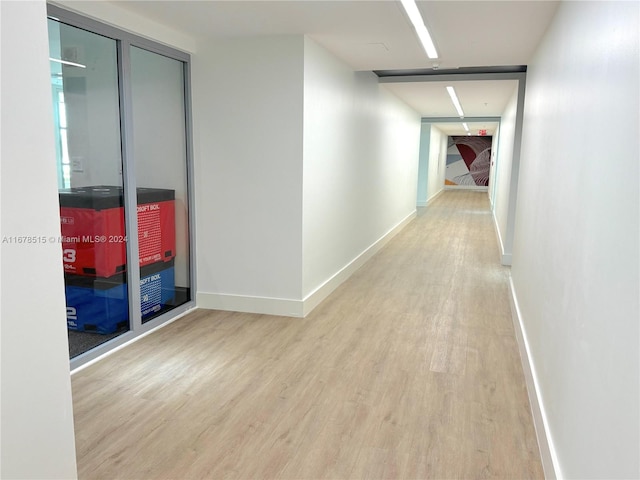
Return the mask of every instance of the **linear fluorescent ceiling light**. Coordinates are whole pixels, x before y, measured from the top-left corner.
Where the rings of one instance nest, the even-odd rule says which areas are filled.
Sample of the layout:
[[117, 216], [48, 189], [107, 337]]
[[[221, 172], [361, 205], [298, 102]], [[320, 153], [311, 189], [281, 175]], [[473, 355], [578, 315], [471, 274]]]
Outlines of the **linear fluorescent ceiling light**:
[[446, 88], [457, 111], [460, 118], [464, 118], [464, 113], [463, 111], [460, 103], [453, 87], [451, 86], [447, 86]]
[[58, 63], [65, 65], [83, 68], [86, 68], [86, 66], [81, 64], [64, 60], [54, 58], [50, 57], [49, 60]]
[[437, 59], [438, 55], [431, 37], [425, 25], [422, 17], [414, 0], [400, 0], [412, 24], [427, 55], [431, 59]]
[[465, 122], [462, 123], [462, 124], [465, 130], [465, 131], [469, 133], [470, 131], [467, 123]]

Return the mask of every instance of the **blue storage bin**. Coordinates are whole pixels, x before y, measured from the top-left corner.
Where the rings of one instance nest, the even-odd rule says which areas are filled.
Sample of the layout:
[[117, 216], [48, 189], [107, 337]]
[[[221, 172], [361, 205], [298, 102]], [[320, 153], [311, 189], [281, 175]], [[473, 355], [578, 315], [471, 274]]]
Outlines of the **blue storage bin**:
[[[105, 334], [113, 333], [122, 328], [128, 328], [129, 323], [128, 304], [128, 291], [126, 281], [126, 274], [122, 273], [108, 278], [90, 277], [75, 275], [65, 275], [65, 289], [67, 309], [67, 321], [69, 329], [74, 330]], [[173, 260], [169, 262], [159, 262], [141, 268], [141, 310], [143, 320], [157, 313], [169, 302], [175, 297], [175, 274]]]

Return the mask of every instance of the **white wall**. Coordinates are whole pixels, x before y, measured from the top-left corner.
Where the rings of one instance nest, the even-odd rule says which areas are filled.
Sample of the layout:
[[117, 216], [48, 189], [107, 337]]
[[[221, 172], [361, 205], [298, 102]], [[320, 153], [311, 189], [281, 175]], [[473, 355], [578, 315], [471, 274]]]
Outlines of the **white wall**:
[[507, 238], [508, 218], [508, 212], [510, 201], [510, 191], [516, 120], [518, 93], [517, 87], [513, 93], [505, 108], [501, 118], [498, 140], [498, 146], [496, 159], [494, 180], [495, 184], [495, 192], [493, 208], [493, 214], [495, 226], [498, 236], [503, 264], [511, 264], [511, 251], [505, 251], [505, 243]]
[[448, 136], [432, 124], [423, 123], [421, 127], [420, 140], [419, 163], [418, 206], [425, 206], [444, 190], [444, 186], [446, 169], [446, 157]]
[[431, 129], [432, 125], [429, 123], [421, 123], [419, 159], [418, 174], [417, 203], [417, 206], [427, 206], [427, 187], [428, 179], [429, 161], [430, 149]]
[[420, 135], [420, 116], [379, 84], [377, 78], [372, 72], [355, 72], [308, 37], [304, 40], [304, 152], [303, 197], [303, 297], [310, 295], [358, 257], [391, 230], [415, 212], [417, 189], [417, 176]]
[[638, 141], [639, 123], [639, 4], [635, 2], [563, 2], [528, 68], [517, 217], [513, 255], [512, 280], [526, 337], [560, 477], [573, 479], [634, 478], [640, 477], [639, 382], [639, 271], [640, 217]]
[[198, 303], [200, 307], [251, 310], [252, 303], [257, 311], [269, 307], [260, 300], [300, 300], [302, 293], [302, 195], [303, 65], [304, 43], [302, 36], [273, 36], [209, 42], [202, 45], [192, 64], [196, 171]]
[[418, 182], [418, 206], [425, 206], [444, 190], [444, 179], [446, 171], [447, 159], [447, 135], [434, 125], [429, 123], [423, 123], [420, 132], [420, 145]]
[[327, 285], [352, 262], [415, 211], [420, 117], [377, 83], [376, 75], [353, 71], [308, 38], [301, 36], [273, 36], [209, 42], [200, 46], [193, 62], [194, 118], [196, 142], [196, 189], [198, 226], [198, 305], [204, 307], [303, 316], [338, 284]]
[[60, 244], [49, 239], [60, 235], [50, 82], [45, 1], [1, 1], [0, 6], [2, 59], [1, 234], [3, 239], [15, 236], [37, 236], [43, 243], [25, 244], [2, 243], [1, 302], [1, 456], [0, 477], [10, 479], [68, 479], [76, 477], [76, 466], [63, 278]]
[[446, 160], [448, 136], [439, 129], [432, 125], [430, 133], [429, 152], [429, 161], [427, 183], [427, 202], [431, 201], [440, 193], [444, 190], [445, 177], [446, 171]]
[[495, 132], [492, 136], [491, 159], [489, 185], [488, 193], [491, 206], [492, 210], [494, 206], [496, 187], [496, 164], [498, 156], [499, 146], [500, 129], [499, 125], [495, 128]]

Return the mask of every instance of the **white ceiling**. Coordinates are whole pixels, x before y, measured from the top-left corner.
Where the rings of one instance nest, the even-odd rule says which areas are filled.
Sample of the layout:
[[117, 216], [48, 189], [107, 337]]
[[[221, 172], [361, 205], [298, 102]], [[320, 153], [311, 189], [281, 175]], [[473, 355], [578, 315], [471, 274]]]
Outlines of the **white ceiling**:
[[[529, 61], [557, 8], [558, 1], [416, 1], [440, 55], [435, 62], [427, 58], [398, 0], [330, 0], [326, 1], [304, 0], [273, 1], [217, 0], [179, 1], [126, 0], [114, 2], [119, 6], [201, 39], [280, 34], [307, 34], [356, 70], [431, 69], [436, 62], [439, 69], [526, 65]], [[499, 116], [516, 87], [516, 81], [475, 81], [471, 82], [447, 82], [455, 87], [466, 116]], [[424, 117], [457, 116], [446, 92], [444, 82], [384, 84], [388, 88], [419, 112]], [[460, 124], [439, 125], [450, 134], [465, 134]]]
[[499, 81], [436, 82], [422, 83], [397, 83], [385, 84], [385, 87], [409, 103], [420, 112], [423, 117], [458, 117], [457, 113], [446, 90], [446, 86], [453, 85], [466, 117], [500, 117], [507, 103], [517, 87], [517, 80], [503, 80]]

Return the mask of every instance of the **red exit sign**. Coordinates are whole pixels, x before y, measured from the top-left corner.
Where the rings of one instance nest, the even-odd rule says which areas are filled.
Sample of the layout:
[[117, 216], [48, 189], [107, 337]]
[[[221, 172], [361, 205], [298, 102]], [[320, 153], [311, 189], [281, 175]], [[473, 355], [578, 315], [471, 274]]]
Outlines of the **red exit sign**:
[[482, 136], [486, 136], [487, 134], [487, 130], [485, 129], [480, 129], [479, 131], [479, 135]]

